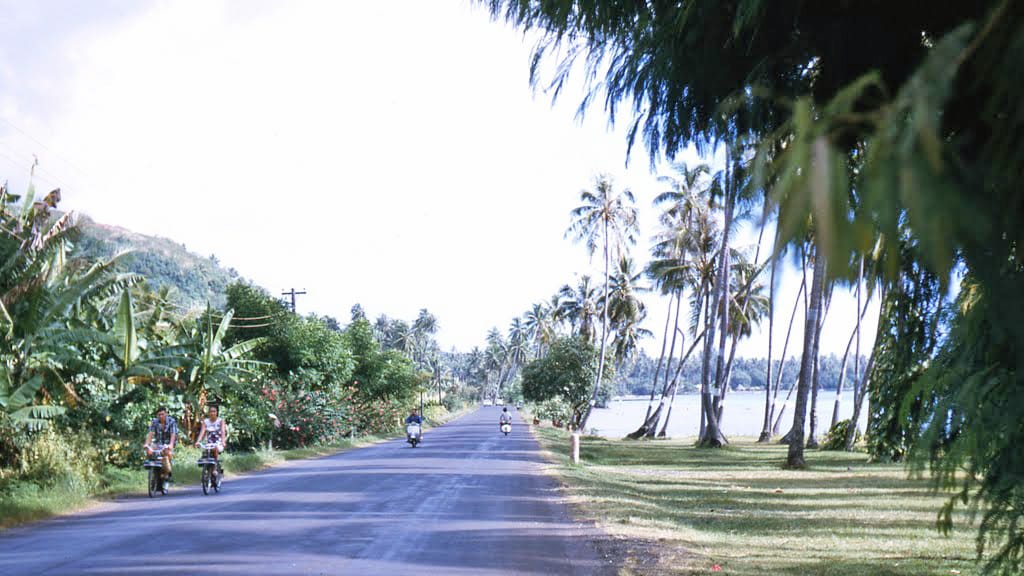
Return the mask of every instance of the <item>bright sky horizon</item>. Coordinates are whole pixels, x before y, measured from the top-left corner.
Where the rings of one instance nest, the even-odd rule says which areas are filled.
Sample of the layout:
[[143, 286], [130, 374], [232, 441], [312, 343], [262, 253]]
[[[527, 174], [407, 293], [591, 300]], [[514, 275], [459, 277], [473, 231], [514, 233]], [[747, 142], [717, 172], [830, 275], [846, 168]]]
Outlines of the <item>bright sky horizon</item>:
[[[359, 302], [369, 314], [411, 319], [424, 307], [439, 317], [441, 347], [467, 350], [482, 343], [491, 326], [506, 329], [510, 320], [583, 274], [601, 275], [582, 247], [564, 238], [570, 210], [597, 174], [606, 173], [636, 194], [641, 217], [641, 241], [632, 254], [644, 264], [658, 217], [651, 200], [665, 188], [656, 178], [672, 171], [662, 163], [652, 172], [645, 152], [638, 145], [627, 167], [624, 122], [611, 129], [600, 107], [578, 121], [575, 112], [581, 94], [570, 90], [554, 105], [543, 91], [534, 92], [527, 82], [531, 41], [467, 0], [381, 3], [105, 0], [81, 5], [52, 1], [10, 4], [0, 17], [0, 76], [9, 90], [0, 95], [0, 167], [16, 192], [25, 186], [33, 157], [39, 160], [35, 181], [40, 193], [62, 187], [62, 209], [77, 210], [100, 222], [173, 239], [199, 254], [212, 255], [275, 295], [288, 288], [306, 289], [297, 309], [348, 320], [350, 307]], [[843, 354], [857, 312], [850, 290], [837, 289], [822, 338], [822, 353]], [[798, 271], [789, 264], [780, 276], [774, 353], [777, 358], [799, 283]], [[648, 293], [646, 328], [660, 335], [668, 304], [664, 298]], [[765, 356], [768, 322], [739, 348], [740, 356]], [[878, 305], [874, 305], [862, 328], [862, 353], [871, 347]], [[802, 314], [798, 314], [787, 355], [798, 354], [802, 340]], [[757, 230], [745, 223], [739, 231], [740, 243], [754, 244]], [[654, 337], [643, 344], [655, 356], [661, 341]], [[698, 156], [690, 149], [679, 156], [692, 164]]]

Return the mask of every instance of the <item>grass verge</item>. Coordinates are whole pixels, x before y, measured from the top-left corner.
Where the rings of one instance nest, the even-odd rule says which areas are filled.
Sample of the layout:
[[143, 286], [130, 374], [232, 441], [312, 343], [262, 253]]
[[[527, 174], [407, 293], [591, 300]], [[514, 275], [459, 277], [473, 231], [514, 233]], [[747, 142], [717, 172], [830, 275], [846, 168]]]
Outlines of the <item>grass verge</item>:
[[695, 448], [692, 439], [638, 442], [584, 437], [581, 452], [584, 465], [573, 466], [568, 463], [568, 436], [564, 430], [534, 426], [538, 438], [553, 460], [553, 470], [565, 482], [572, 506], [583, 518], [592, 520], [617, 539], [643, 544], [629, 548], [646, 552], [626, 558], [623, 574], [701, 574], [712, 572], [750, 576], [763, 574], [849, 576], [867, 574], [887, 576], [981, 574], [974, 558], [974, 530], [963, 513], [955, 518], [955, 531], [946, 538], [935, 529], [935, 518], [946, 497], [932, 493], [926, 479], [909, 479], [902, 465], [868, 463], [865, 454], [838, 452], [809, 452], [809, 471], [784, 471], [785, 446], [757, 444], [753, 439], [733, 439], [731, 446], [719, 450]]

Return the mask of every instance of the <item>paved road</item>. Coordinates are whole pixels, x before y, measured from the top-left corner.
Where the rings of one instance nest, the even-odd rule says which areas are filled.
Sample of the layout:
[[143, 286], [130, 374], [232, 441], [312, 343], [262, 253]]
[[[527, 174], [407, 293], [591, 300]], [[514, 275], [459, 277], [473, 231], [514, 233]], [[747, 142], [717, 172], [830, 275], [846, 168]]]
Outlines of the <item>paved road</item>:
[[521, 424], [507, 438], [497, 432], [498, 409], [486, 407], [426, 434], [423, 445], [415, 449], [398, 440], [317, 460], [298, 461], [242, 478], [226, 478], [223, 493], [204, 497], [197, 486], [178, 487], [163, 498], [132, 497], [105, 504], [90, 511], [0, 533], [0, 574], [362, 574], [434, 574], [457, 575], [528, 574], [608, 574], [588, 540], [593, 534], [571, 521], [552, 480], [541, 473], [537, 443]]

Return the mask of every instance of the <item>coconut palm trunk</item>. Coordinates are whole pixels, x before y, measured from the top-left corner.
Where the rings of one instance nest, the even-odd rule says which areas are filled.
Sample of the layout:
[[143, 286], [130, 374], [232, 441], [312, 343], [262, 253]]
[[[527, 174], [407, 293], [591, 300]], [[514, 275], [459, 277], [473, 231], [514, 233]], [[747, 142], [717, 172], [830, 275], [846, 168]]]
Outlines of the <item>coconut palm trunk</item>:
[[815, 340], [813, 356], [814, 360], [814, 368], [811, 392], [808, 439], [807, 442], [807, 447], [817, 449], [819, 445], [817, 438], [818, 415], [817, 406], [818, 395], [820, 388], [820, 343], [821, 335], [830, 306], [831, 300], [831, 293], [828, 297], [823, 293], [822, 297], [825, 301], [822, 316], [818, 324]]
[[[757, 276], [762, 272], [762, 267], [758, 265], [765, 224], [768, 214], [767, 203], [762, 218], [762, 220], [753, 261], [756, 267], [753, 273], [744, 286], [739, 289], [743, 294], [743, 299], [740, 305], [740, 320], [752, 325], [753, 319], [747, 317], [751, 296], [754, 292]], [[729, 388], [728, 384], [731, 380], [732, 369], [739, 341], [743, 334], [742, 325], [733, 331], [728, 359], [726, 363], [724, 381], [726, 385], [721, 392], [717, 413], [720, 426], [723, 416], [725, 399]]]
[[678, 326], [681, 309], [682, 293], [676, 294], [675, 321], [675, 328], [672, 335], [664, 377], [664, 382], [661, 392], [659, 405], [653, 412], [649, 414], [642, 425], [635, 431], [625, 436], [629, 439], [638, 439], [642, 437], [653, 437], [656, 431], [666, 404], [666, 398], [675, 393], [674, 389], [670, 389], [671, 381], [669, 376], [671, 372], [672, 362], [675, 351], [676, 341], [679, 330]]
[[[846, 435], [844, 447], [845, 451], [852, 451], [856, 441], [856, 435], [864, 401], [867, 395], [867, 386], [875, 361], [877, 349], [877, 345], [872, 347], [872, 350], [865, 367], [864, 371], [855, 382], [854, 393], [854, 409]], [[886, 291], [884, 285], [879, 294], [880, 302], [884, 303], [879, 312], [879, 321], [877, 322], [876, 337], [876, 343], [878, 340], [878, 331], [883, 330], [883, 324], [881, 321], [881, 316], [884, 312], [884, 306]]]
[[[671, 415], [671, 408], [676, 394], [678, 390], [678, 383], [682, 368], [698, 344], [704, 336], [704, 331], [696, 337], [678, 363], [677, 368], [670, 385], [671, 391], [671, 399], [669, 403], [669, 407], [661, 430], [658, 435], [660, 437], [665, 437], [667, 433], [667, 429]], [[648, 435], [653, 437], [653, 431]], [[659, 410], [662, 408], [659, 405]]]
[[585, 431], [588, 420], [597, 402], [603, 377], [603, 372], [605, 363], [607, 338], [609, 285], [610, 275], [609, 268], [610, 262], [609, 249], [609, 221], [605, 218], [604, 225], [603, 245], [604, 267], [604, 303], [602, 307], [602, 315], [601, 338], [599, 350], [599, 359], [598, 368], [589, 404], [580, 422], [579, 429]]
[[[644, 422], [646, 423], [650, 417], [653, 407], [661, 370], [665, 360], [666, 348], [669, 339], [668, 332], [671, 326], [672, 314], [672, 302], [676, 295], [674, 291], [670, 291], [670, 295], [669, 306], [666, 315], [666, 322], [664, 330], [661, 352], [654, 377], [649, 402], [645, 416]], [[678, 325], [678, 305], [676, 315]], [[667, 373], [670, 368], [666, 368]]]
[[[712, 315], [711, 323], [712, 329], [705, 346], [714, 351], [714, 361], [715, 365], [714, 382], [710, 382], [710, 374], [704, 379], [708, 381], [702, 396], [702, 408], [704, 412], [705, 430], [699, 444], [710, 447], [720, 447], [728, 443], [720, 428], [717, 416], [717, 401], [712, 398], [712, 386], [720, 390], [723, 385], [725, 356], [726, 338], [728, 334], [728, 308], [729, 289], [728, 284], [729, 244], [734, 205], [732, 192], [727, 183], [724, 220], [719, 262], [713, 294], [711, 307], [719, 316]], [[720, 319], [722, 332], [717, 348], [711, 344], [714, 339], [714, 326]]]
[[793, 425], [787, 458], [787, 468], [805, 468], [804, 450], [805, 426], [809, 391], [813, 377], [814, 361], [813, 353], [821, 311], [824, 280], [825, 257], [821, 248], [815, 248], [814, 267], [810, 293], [810, 301], [805, 326], [804, 342], [800, 377], [798, 383]]
[[780, 358], [780, 363], [774, 386], [774, 390], [772, 398], [771, 410], [766, 419], [766, 424], [771, 425], [774, 419], [774, 425], [769, 428], [766, 436], [766, 430], [762, 429], [762, 437], [767, 436], [766, 442], [773, 435], [777, 435], [781, 419], [788, 401], [789, 395], [786, 398], [777, 418], [775, 416], [778, 393], [781, 387], [781, 381], [783, 376], [786, 363], [786, 356], [793, 326], [795, 321], [795, 315], [799, 307], [801, 299], [806, 287], [806, 278], [804, 278], [798, 291], [784, 341], [784, 344]]
[[[758, 439], [759, 444], [769, 442], [771, 435], [771, 423], [773, 407], [772, 390], [772, 352], [773, 346], [774, 322], [775, 281], [778, 256], [775, 252], [775, 246], [778, 242], [779, 228], [777, 224], [776, 239], [771, 258], [771, 266], [769, 284], [768, 342], [766, 376], [765, 383], [765, 402], [762, 429]], [[782, 363], [780, 363], [780, 373], [782, 368]], [[785, 358], [783, 354], [783, 363]]]
[[[860, 309], [856, 322], [855, 328], [851, 335], [845, 350], [841, 364], [840, 376], [838, 381], [831, 426], [835, 426], [839, 420], [839, 414], [841, 403], [841, 395], [843, 388], [845, 379], [849, 353], [856, 341], [857, 345], [855, 354], [859, 356], [859, 340], [860, 326], [867, 311], [870, 302], [870, 298], [863, 303], [863, 307], [861, 309], [860, 284], [858, 284], [857, 291], [858, 306]], [[855, 357], [854, 364], [854, 385], [856, 393], [856, 384], [859, 377], [859, 358]]]

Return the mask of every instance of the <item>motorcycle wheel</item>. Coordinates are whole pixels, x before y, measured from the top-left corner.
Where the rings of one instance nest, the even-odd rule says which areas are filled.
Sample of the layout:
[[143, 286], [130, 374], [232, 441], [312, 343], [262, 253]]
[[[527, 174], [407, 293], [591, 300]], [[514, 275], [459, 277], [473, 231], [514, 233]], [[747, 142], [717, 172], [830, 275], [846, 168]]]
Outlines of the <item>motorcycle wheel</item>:
[[156, 468], [148, 468], [148, 496], [151, 498], [155, 497], [156, 492], [159, 491], [159, 484], [160, 480], [159, 475]]
[[210, 469], [209, 465], [204, 465], [202, 472], [202, 489], [204, 495], [208, 495], [211, 481], [210, 473]]

